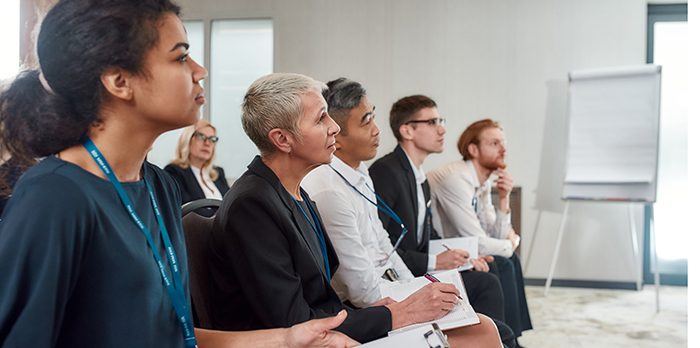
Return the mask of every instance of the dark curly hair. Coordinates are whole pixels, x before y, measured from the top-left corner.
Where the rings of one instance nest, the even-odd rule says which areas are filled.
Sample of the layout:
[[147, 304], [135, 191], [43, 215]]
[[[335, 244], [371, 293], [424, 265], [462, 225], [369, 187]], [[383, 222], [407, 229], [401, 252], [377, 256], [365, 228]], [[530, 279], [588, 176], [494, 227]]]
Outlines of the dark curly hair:
[[179, 15], [180, 8], [169, 0], [60, 0], [48, 13], [43, 21], [37, 42], [37, 51], [41, 71], [51, 91], [45, 89], [39, 78], [40, 70], [23, 71], [0, 97], [0, 153], [6, 152], [19, 161], [30, 164], [36, 157], [48, 156], [80, 143], [92, 124], [100, 121], [97, 116], [105, 91], [101, 81], [101, 76], [105, 69], [117, 67], [136, 74], [144, 74], [144, 59], [146, 52], [158, 43], [158, 26], [165, 15], [169, 13]]

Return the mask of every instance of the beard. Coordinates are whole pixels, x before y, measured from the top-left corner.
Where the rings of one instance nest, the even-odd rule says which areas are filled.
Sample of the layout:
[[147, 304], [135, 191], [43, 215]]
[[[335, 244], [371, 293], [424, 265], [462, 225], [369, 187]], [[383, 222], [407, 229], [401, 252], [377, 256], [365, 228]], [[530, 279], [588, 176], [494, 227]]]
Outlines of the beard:
[[500, 168], [501, 169], [506, 169], [507, 165], [505, 158], [505, 156], [501, 157], [499, 155], [499, 157], [488, 159], [482, 159], [480, 162], [481, 166], [491, 171], [494, 171]]

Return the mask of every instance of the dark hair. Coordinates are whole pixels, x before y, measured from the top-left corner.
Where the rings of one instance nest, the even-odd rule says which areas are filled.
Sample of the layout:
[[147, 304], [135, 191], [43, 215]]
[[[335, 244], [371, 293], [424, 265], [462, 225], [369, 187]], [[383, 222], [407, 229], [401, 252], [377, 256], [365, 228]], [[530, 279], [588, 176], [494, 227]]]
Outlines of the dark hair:
[[168, 13], [179, 14], [179, 7], [168, 0], [60, 0], [48, 13], [42, 23], [37, 42], [37, 51], [41, 72], [51, 91], [47, 90], [39, 79], [40, 71], [32, 70], [23, 72], [0, 97], [0, 152], [6, 150], [15, 159], [29, 163], [33, 158], [47, 156], [79, 143], [93, 123], [101, 121], [97, 116], [105, 91], [100, 78], [106, 68], [117, 67], [134, 74], [144, 74], [144, 60], [146, 52], [157, 44], [160, 20]]
[[428, 107], [437, 107], [437, 104], [429, 97], [421, 95], [411, 95], [413, 96], [404, 97], [393, 104], [390, 113], [390, 126], [395, 137], [400, 143], [403, 139], [400, 133], [400, 127], [413, 119], [413, 116], [422, 109]]
[[472, 157], [468, 150], [468, 146], [471, 144], [479, 145], [481, 140], [481, 133], [486, 129], [492, 128], [496, 128], [501, 129], [500, 124], [490, 119], [485, 119], [473, 123], [465, 129], [458, 140], [457, 147], [464, 160], [471, 160]]
[[346, 130], [347, 120], [349, 116], [349, 111], [355, 108], [361, 103], [362, 97], [366, 95], [366, 89], [359, 83], [342, 77], [327, 83], [328, 89], [322, 93], [328, 105], [328, 113], [341, 128], [340, 134], [345, 136]]

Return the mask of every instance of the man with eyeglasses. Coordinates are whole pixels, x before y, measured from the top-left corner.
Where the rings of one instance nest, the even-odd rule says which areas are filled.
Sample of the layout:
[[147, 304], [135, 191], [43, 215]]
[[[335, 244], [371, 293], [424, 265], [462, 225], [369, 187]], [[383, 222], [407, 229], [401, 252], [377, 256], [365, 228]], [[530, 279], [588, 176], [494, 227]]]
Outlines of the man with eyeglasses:
[[[414, 95], [400, 99], [394, 103], [390, 112], [390, 125], [398, 144], [393, 152], [376, 161], [369, 169], [369, 173], [375, 185], [376, 193], [400, 219], [408, 231], [396, 250], [415, 276], [421, 276], [428, 272], [458, 268], [468, 262], [474, 264], [474, 270], [464, 271], [462, 275], [467, 293], [478, 295], [479, 299], [469, 299], [477, 312], [485, 313], [495, 319], [502, 320], [504, 316], [500, 286], [497, 276], [488, 272], [490, 258], [478, 257], [469, 260], [469, 252], [457, 249], [447, 250], [437, 255], [429, 255], [429, 240], [440, 238], [433, 227], [430, 211], [430, 189], [421, 165], [429, 154], [442, 152], [445, 132], [445, 121], [438, 113], [436, 103], [428, 97], [421, 95]], [[402, 233], [402, 228], [390, 215], [380, 211], [379, 215], [384, 227], [390, 235], [391, 242], [395, 244]]]
[[[392, 244], [396, 244], [396, 238], [390, 239], [377, 212], [384, 211], [391, 215], [398, 227], [402, 222], [384, 202], [384, 196], [374, 194], [376, 188], [363, 162], [375, 158], [380, 139], [380, 130], [375, 122], [375, 108], [366, 95], [366, 89], [359, 83], [342, 77], [327, 83], [328, 89], [322, 93], [328, 105], [328, 113], [342, 129], [336, 136], [335, 151], [330, 164], [320, 166], [309, 173], [302, 181], [302, 186], [316, 203], [325, 227], [337, 253], [340, 265], [332, 280], [331, 284], [341, 300], [350, 302], [354, 306], [362, 308], [394, 302], [389, 298], [381, 298], [380, 285], [389, 281], [410, 279], [416, 276], [422, 276], [425, 272], [418, 274], [408, 268]], [[503, 342], [509, 347], [513, 347], [513, 332], [498, 319], [503, 319], [503, 300], [498, 279], [494, 275], [481, 272], [469, 272], [464, 278], [469, 302], [476, 312], [491, 316], [498, 328]], [[408, 307], [410, 302], [421, 303], [426, 309], [435, 305], [426, 294], [412, 296], [398, 304]], [[412, 237], [406, 236], [399, 248]], [[439, 125], [440, 121], [434, 121], [433, 129]], [[406, 222], [406, 226], [410, 228], [416, 224]], [[456, 332], [449, 331], [449, 337], [455, 336]]]
[[[525, 293], [520, 259], [515, 250], [519, 246], [520, 237], [515, 234], [511, 224], [509, 197], [513, 187], [513, 179], [506, 169], [506, 154], [505, 137], [499, 123], [489, 119], [474, 122], [460, 136], [457, 146], [463, 158], [430, 171], [427, 176], [432, 192], [435, 228], [446, 238], [460, 236], [475, 236], [479, 238], [479, 253], [494, 256], [504, 294], [506, 322], [513, 330], [517, 338], [521, 335], [522, 331], [532, 329]], [[491, 199], [492, 180], [496, 187], [499, 195], [498, 210], [494, 206]]]
[[[422, 94], [403, 98], [394, 103], [390, 112], [390, 125], [398, 144], [393, 152], [376, 161], [369, 169], [370, 174], [377, 187], [377, 193], [396, 213], [404, 223], [409, 232], [404, 239], [398, 249], [403, 260], [417, 277], [431, 271], [453, 269], [461, 266], [468, 262], [468, 253], [461, 250], [448, 250], [436, 256], [428, 255], [428, 240], [438, 238], [437, 234], [431, 226], [431, 221], [428, 213], [430, 202], [430, 191], [421, 165], [429, 154], [442, 152], [445, 132], [445, 120], [438, 114], [436, 102]], [[389, 233], [394, 244], [403, 230], [387, 214], [379, 213], [385, 228]], [[484, 261], [476, 260], [477, 269], [485, 269]]]

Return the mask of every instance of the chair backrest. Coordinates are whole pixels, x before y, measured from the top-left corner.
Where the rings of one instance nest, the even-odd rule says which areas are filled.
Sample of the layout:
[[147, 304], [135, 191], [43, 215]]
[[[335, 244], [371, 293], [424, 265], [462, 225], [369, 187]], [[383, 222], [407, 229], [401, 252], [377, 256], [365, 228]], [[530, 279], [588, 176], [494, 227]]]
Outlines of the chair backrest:
[[193, 211], [205, 206], [216, 208], [220, 205], [220, 200], [205, 199], [188, 203], [183, 206], [183, 226], [187, 251], [187, 256], [189, 268], [190, 289], [192, 300], [194, 323], [196, 327], [207, 329], [213, 329], [211, 314], [210, 283], [211, 277], [208, 263], [209, 247], [209, 242], [215, 215], [210, 217], [204, 217]]
[[210, 217], [214, 215], [221, 203], [221, 200], [217, 199], [201, 199], [189, 202], [182, 205], [182, 217], [186, 216], [189, 213], [194, 211], [199, 215], [207, 217]]

